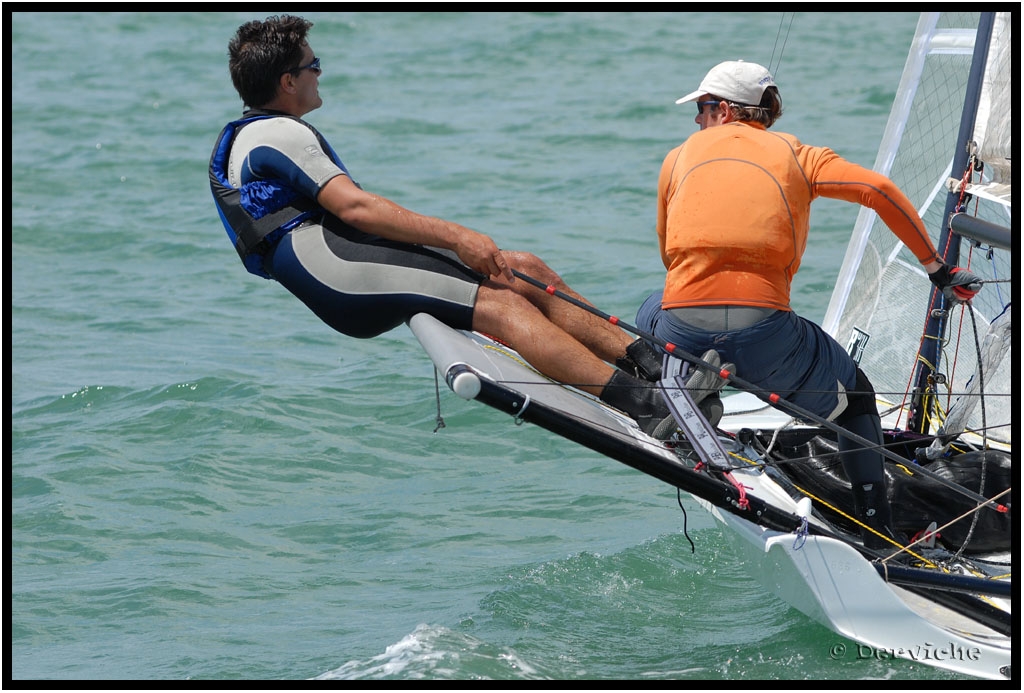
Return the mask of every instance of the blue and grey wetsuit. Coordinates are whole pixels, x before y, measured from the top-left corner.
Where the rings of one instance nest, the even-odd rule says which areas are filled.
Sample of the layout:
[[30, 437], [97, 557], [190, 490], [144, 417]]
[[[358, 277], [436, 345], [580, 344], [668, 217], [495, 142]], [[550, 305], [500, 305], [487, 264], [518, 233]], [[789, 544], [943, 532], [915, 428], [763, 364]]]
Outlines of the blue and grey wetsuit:
[[229, 237], [249, 272], [278, 281], [332, 328], [352, 337], [370, 338], [392, 329], [419, 312], [428, 313], [456, 329], [472, 329], [473, 306], [483, 276], [463, 264], [452, 251], [394, 241], [360, 231], [319, 207], [316, 196], [336, 175], [350, 175], [337, 155], [316, 129], [298, 118], [268, 111], [247, 111], [241, 120], [226, 125], [219, 138], [210, 161], [211, 188]]

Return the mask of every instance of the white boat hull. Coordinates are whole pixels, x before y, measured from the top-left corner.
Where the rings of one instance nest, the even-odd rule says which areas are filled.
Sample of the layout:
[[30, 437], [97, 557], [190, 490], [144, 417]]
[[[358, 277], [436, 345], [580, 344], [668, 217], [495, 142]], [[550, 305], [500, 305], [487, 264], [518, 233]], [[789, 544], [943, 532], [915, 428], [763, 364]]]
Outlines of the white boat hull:
[[[856, 643], [851, 648], [840, 642], [828, 644], [828, 656], [838, 660], [861, 659], [905, 659], [971, 676], [995, 680], [1009, 679], [1013, 640], [885, 580], [870, 562], [848, 543], [824, 536], [788, 534], [769, 530], [720, 509], [694, 496], [728, 531], [722, 533], [733, 543], [738, 559], [767, 590], [822, 625]], [[753, 480], [764, 476], [737, 474], [739, 481], [751, 487], [749, 492], [759, 497], [775, 496]], [[992, 603], [1009, 604], [993, 597]]]
[[[813, 619], [856, 643], [851, 651], [828, 650], [828, 657], [851, 657], [902, 658], [980, 678], [1006, 680], [1010, 675], [1012, 639], [882, 578], [874, 566], [851, 543], [818, 534], [800, 535], [766, 528], [692, 494], [727, 529], [724, 534], [734, 544], [736, 559], [772, 593]], [[670, 447], [643, 434], [631, 419], [587, 395], [552, 382], [535, 372], [514, 351], [478, 334], [454, 330], [423, 314], [411, 320], [410, 327], [454, 392], [468, 399], [478, 399], [483, 388], [500, 389], [516, 395], [501, 405], [489, 404], [520, 419], [542, 406], [562, 413], [587, 435], [577, 438], [556, 426], [550, 429], [670, 482], [668, 471], [686, 467], [685, 474], [697, 476]], [[733, 471], [733, 476], [760, 505], [793, 517], [794, 530], [802, 513], [800, 504], [758, 467]], [[736, 430], [738, 426], [763, 427], [770, 430], [782, 425], [786, 416], [758, 405], [755, 397], [725, 397], [726, 413], [721, 427]], [[986, 597], [1009, 613], [1010, 602]], [[825, 526], [812, 515], [807, 521], [820, 528]], [[744, 454], [755, 460], [753, 450]]]

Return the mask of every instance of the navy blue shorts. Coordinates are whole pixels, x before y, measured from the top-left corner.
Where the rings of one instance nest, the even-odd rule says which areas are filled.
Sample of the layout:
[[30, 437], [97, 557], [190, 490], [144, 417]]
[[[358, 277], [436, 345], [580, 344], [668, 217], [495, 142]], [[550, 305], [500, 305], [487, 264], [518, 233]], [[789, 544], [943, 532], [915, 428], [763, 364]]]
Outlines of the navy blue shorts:
[[681, 322], [670, 312], [661, 310], [662, 293], [658, 291], [647, 299], [637, 312], [637, 327], [699, 358], [707, 349], [714, 349], [720, 354], [722, 362], [735, 364], [735, 375], [759, 388], [754, 394], [766, 401], [772, 393], [821, 417], [832, 420], [847, 406], [846, 392], [855, 390], [857, 365], [844, 348], [819, 326], [788, 311], [779, 311], [747, 328], [730, 331], [709, 332]]
[[461, 262], [455, 253], [447, 250], [392, 241], [360, 231], [329, 218], [329, 228], [317, 223], [307, 223], [286, 234], [265, 259], [266, 270], [328, 325], [339, 332], [356, 338], [371, 338], [397, 327], [417, 313], [427, 313], [456, 329], [472, 329], [473, 310], [479, 286], [485, 278]]

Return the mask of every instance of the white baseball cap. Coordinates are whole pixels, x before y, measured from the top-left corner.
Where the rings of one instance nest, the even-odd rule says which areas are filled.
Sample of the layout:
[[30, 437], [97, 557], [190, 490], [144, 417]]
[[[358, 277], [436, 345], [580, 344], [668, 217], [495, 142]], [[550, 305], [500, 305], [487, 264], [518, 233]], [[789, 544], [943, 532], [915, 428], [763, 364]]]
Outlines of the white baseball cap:
[[735, 103], [754, 106], [759, 105], [766, 88], [776, 86], [773, 77], [767, 69], [759, 64], [746, 62], [740, 60], [722, 62], [711, 69], [700, 84], [698, 89], [677, 100], [676, 105], [696, 101], [702, 94], [710, 94]]

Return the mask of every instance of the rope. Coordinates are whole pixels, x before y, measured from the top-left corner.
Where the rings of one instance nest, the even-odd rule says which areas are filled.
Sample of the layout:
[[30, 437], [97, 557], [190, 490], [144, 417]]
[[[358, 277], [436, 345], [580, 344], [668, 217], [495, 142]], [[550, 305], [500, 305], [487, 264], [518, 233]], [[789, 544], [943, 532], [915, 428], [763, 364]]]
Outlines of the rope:
[[436, 424], [433, 433], [437, 433], [441, 429], [447, 427], [442, 417], [441, 410], [439, 379], [436, 367], [434, 370], [436, 409], [437, 412], [436, 417]]

